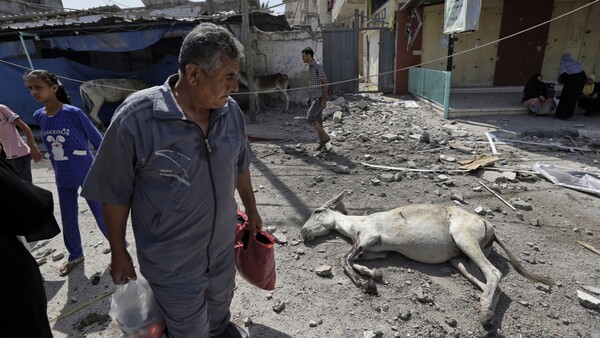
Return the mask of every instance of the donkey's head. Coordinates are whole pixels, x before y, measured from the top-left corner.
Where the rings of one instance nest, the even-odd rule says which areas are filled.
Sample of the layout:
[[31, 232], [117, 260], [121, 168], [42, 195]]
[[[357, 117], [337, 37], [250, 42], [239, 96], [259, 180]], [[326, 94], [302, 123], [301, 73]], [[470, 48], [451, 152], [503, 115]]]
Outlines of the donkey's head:
[[309, 241], [317, 237], [323, 236], [335, 228], [336, 220], [336, 214], [339, 212], [346, 214], [346, 210], [341, 200], [346, 192], [342, 192], [332, 199], [328, 201], [314, 211], [311, 216], [303, 226], [301, 230], [302, 237], [306, 240]]

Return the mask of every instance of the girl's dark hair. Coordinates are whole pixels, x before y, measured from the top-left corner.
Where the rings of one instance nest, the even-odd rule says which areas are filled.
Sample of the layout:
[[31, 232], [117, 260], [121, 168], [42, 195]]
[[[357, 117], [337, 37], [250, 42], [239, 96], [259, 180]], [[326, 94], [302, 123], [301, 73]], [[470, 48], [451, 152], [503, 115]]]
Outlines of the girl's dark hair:
[[33, 78], [37, 78], [41, 79], [49, 85], [57, 85], [58, 87], [56, 94], [57, 99], [64, 104], [71, 104], [70, 98], [64, 87], [55, 74], [47, 70], [39, 69], [37, 70], [33, 70], [27, 73], [23, 76], [23, 80], [27, 81], [29, 79]]

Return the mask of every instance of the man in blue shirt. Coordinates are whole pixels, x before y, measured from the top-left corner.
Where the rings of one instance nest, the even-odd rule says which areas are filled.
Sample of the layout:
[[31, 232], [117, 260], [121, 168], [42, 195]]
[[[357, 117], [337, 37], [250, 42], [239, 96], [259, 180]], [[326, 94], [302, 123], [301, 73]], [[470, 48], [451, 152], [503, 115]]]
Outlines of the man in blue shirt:
[[224, 28], [204, 22], [190, 32], [183, 41], [179, 57], [179, 73], [168, 78], [164, 85], [142, 90], [128, 97], [117, 110], [85, 183], [82, 194], [88, 198], [103, 202], [111, 249], [111, 274], [115, 283], [120, 284], [136, 277], [132, 259], [124, 245], [127, 219], [130, 209], [141, 274], [147, 279], [166, 320], [169, 337], [246, 337], [245, 330], [230, 322], [230, 307], [235, 285], [234, 245], [237, 206], [234, 196], [236, 188], [254, 231], [263, 223], [256, 207], [249, 167], [253, 155], [246, 135], [243, 115], [237, 104], [229, 95], [238, 90], [237, 76], [244, 47]]

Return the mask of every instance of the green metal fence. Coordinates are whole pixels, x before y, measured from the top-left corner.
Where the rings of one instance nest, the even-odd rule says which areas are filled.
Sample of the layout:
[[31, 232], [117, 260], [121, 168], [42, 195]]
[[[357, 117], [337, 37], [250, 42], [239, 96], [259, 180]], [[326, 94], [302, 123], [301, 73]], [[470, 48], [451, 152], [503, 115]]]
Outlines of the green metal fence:
[[408, 89], [410, 93], [416, 96], [422, 97], [439, 104], [444, 107], [444, 118], [448, 118], [449, 108], [450, 89], [451, 79], [451, 72], [420, 68], [409, 68], [409, 84]]

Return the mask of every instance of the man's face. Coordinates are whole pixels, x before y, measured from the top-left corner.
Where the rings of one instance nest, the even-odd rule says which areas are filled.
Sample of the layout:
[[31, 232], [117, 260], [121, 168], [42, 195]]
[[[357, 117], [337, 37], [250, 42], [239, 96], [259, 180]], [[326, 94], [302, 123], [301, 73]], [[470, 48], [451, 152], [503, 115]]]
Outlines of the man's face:
[[310, 55], [305, 53], [300, 54], [302, 55], [302, 58], [303, 62], [308, 63], [310, 62]]
[[240, 63], [239, 59], [226, 57], [222, 57], [219, 67], [214, 70], [211, 74], [207, 74], [205, 70], [194, 65], [190, 65], [196, 68], [192, 75], [198, 80], [195, 84], [197, 88], [197, 100], [210, 109], [215, 109], [225, 105], [230, 94], [239, 90], [239, 86], [237, 80], [237, 76], [240, 70]]

